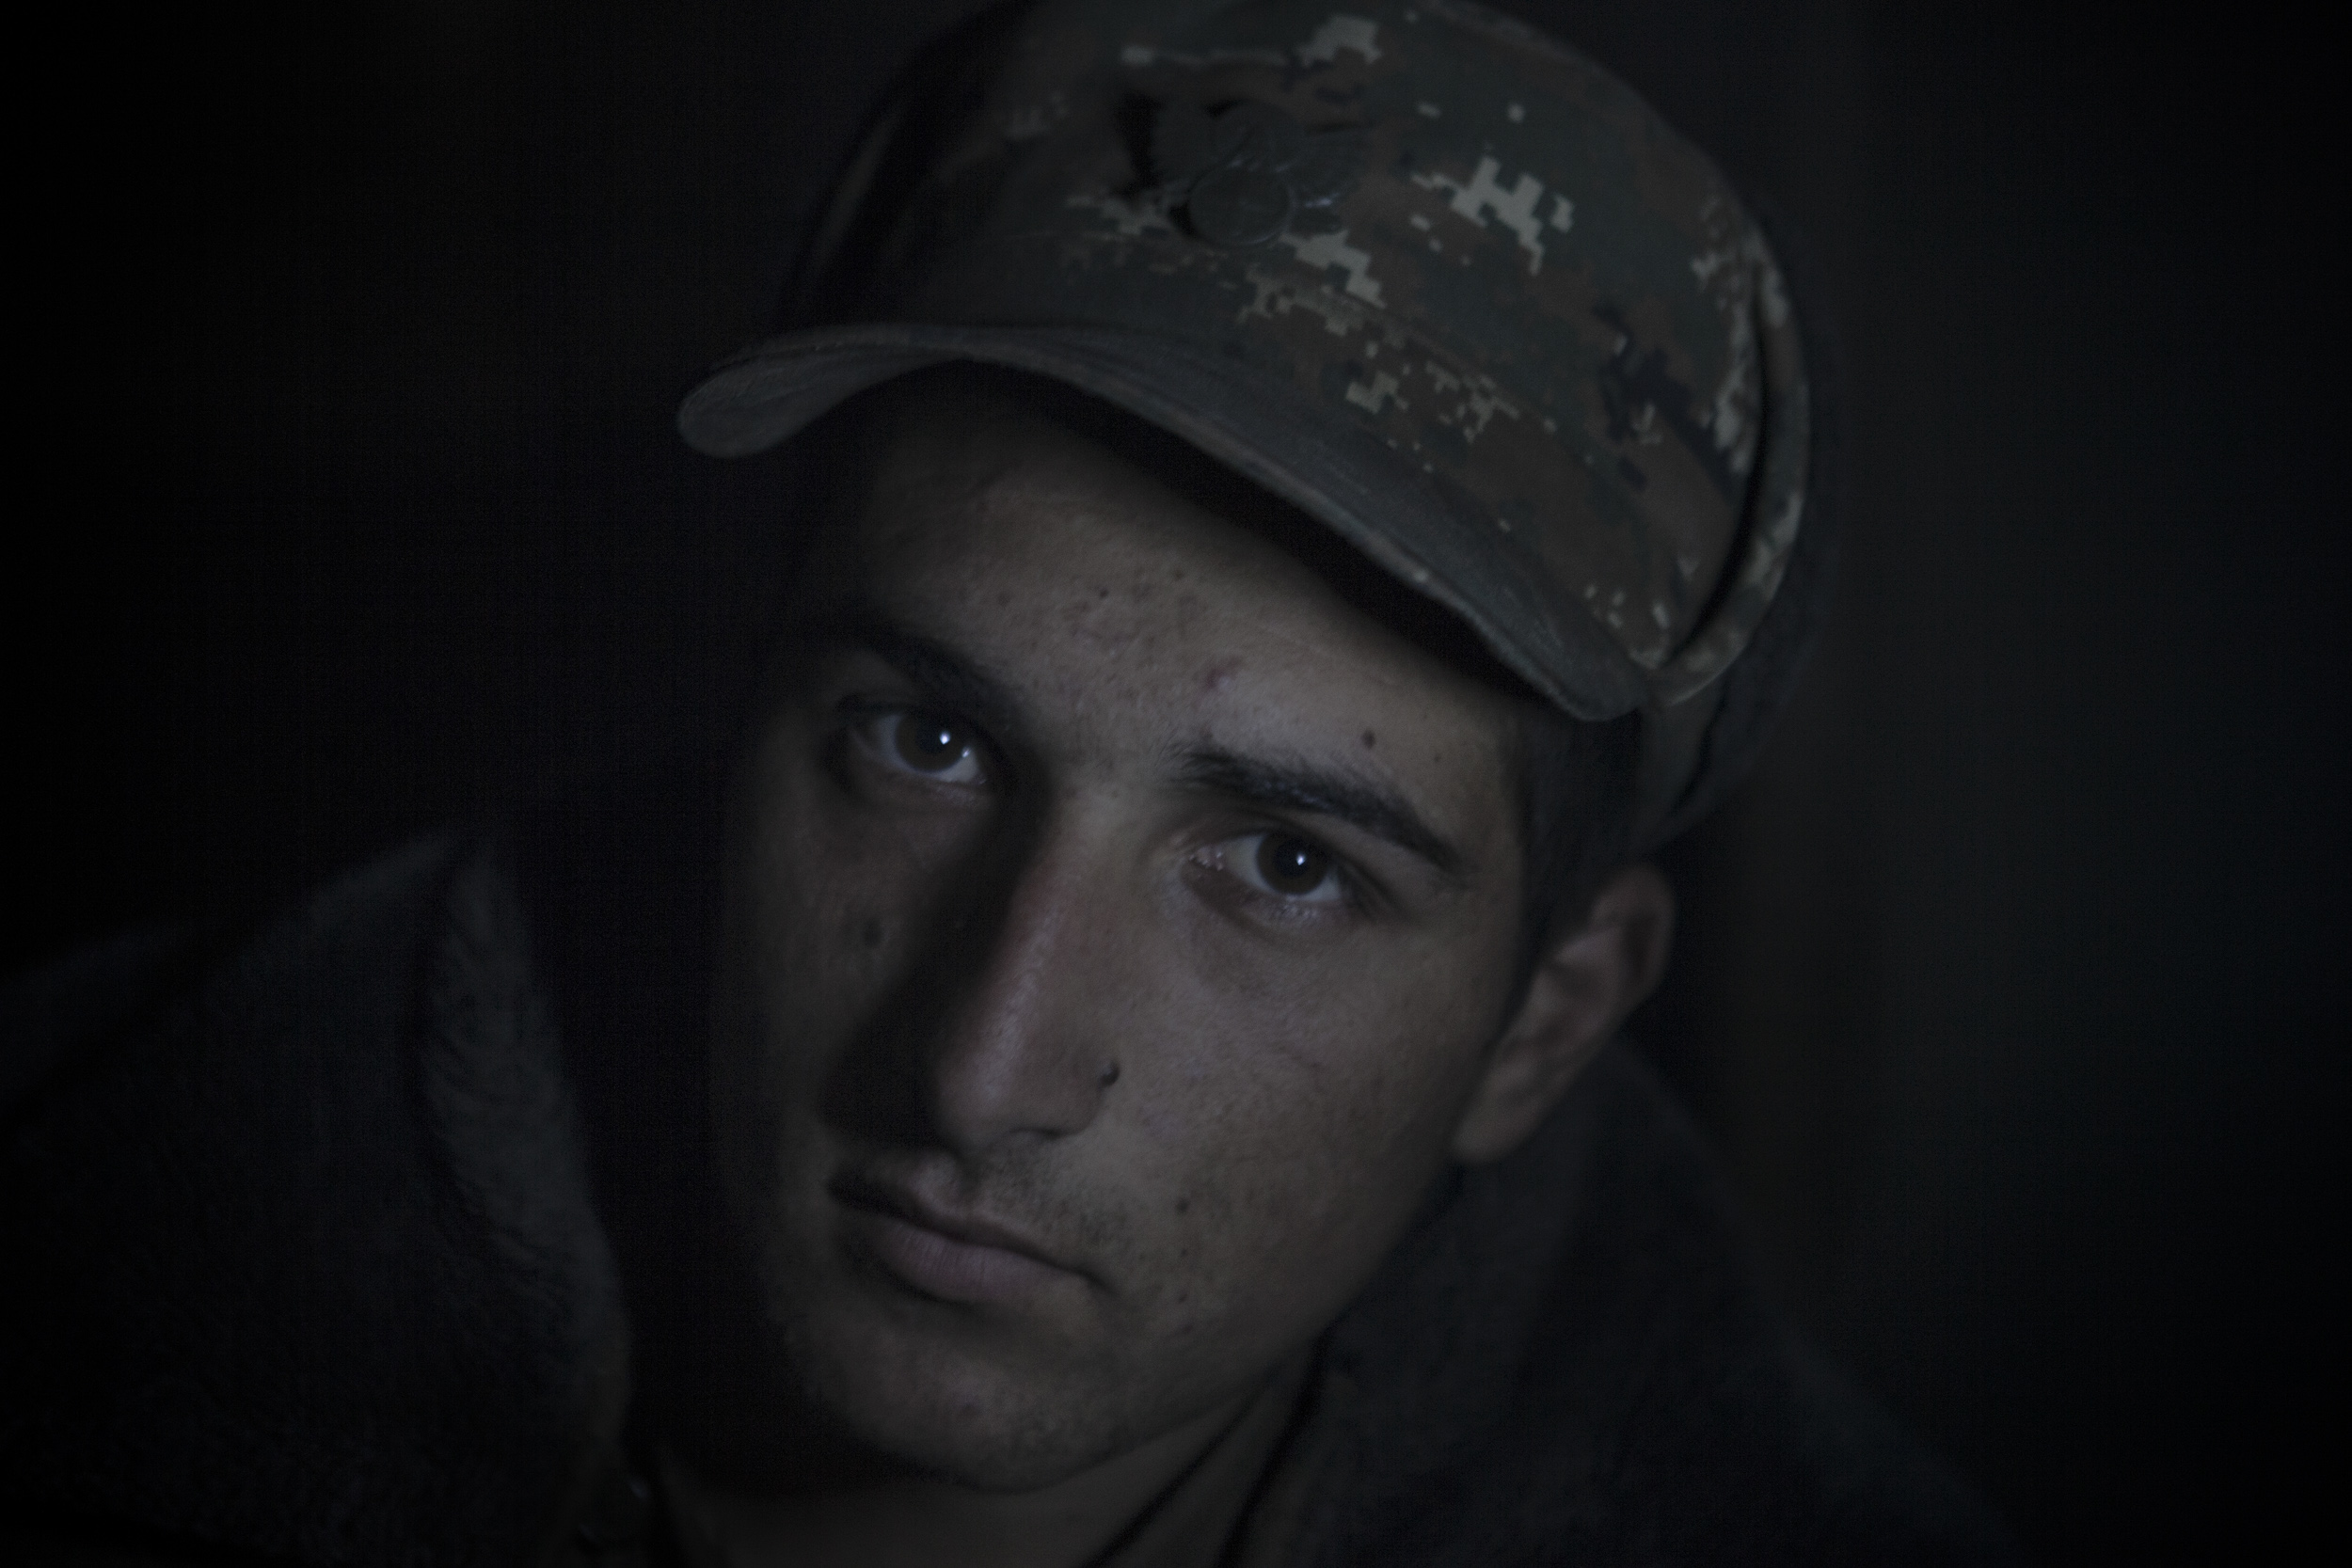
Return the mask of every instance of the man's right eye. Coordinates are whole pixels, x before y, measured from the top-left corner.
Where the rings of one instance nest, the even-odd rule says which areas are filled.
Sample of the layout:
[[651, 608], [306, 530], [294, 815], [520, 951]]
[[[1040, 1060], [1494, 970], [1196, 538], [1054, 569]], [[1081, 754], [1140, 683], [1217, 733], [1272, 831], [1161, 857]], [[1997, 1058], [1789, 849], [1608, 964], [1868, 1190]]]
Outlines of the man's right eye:
[[909, 709], [878, 709], [859, 714], [853, 719], [852, 733], [867, 753], [887, 769], [939, 784], [977, 786], [989, 782], [983, 745], [977, 732], [969, 725], [942, 715]]

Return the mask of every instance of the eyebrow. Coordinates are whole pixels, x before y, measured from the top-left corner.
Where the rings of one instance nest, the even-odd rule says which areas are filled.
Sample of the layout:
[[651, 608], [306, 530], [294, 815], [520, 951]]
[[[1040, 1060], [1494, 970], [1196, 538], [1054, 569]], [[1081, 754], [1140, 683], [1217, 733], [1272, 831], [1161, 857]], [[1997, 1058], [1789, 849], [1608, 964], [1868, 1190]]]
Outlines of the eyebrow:
[[1449, 880], [1461, 881], [1470, 866], [1468, 855], [1435, 831], [1402, 795], [1359, 776], [1300, 764], [1275, 763], [1212, 747], [1186, 751], [1180, 763], [1179, 777], [1187, 785], [1255, 804], [1301, 811], [1335, 817], [1420, 857]]
[[949, 647], [906, 626], [866, 604], [850, 603], [825, 618], [818, 629], [818, 640], [837, 645], [855, 645], [870, 651], [945, 706], [975, 721], [1001, 739], [1019, 739], [1025, 730], [1018, 703], [1007, 687]]

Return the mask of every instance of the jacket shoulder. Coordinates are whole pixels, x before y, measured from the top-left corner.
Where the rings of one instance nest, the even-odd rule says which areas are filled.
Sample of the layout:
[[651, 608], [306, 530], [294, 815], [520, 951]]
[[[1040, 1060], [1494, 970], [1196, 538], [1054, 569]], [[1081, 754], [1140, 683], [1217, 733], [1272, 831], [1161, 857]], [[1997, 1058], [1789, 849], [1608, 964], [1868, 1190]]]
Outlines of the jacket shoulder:
[[[1614, 1524], [1629, 1560], [1649, 1561], [1922, 1565], [1997, 1564], [2016, 1560], [2015, 1549], [1974, 1494], [1906, 1429], [1774, 1312], [1756, 1280], [1732, 1198], [1709, 1150], [1671, 1095], [1638, 1058], [1623, 1057], [1597, 1088], [1592, 1141], [1624, 1181], [1606, 1214], [1593, 1215], [1566, 1272], [1607, 1271], [1631, 1286], [1619, 1299], [1588, 1298], [1584, 1321], [1613, 1323], [1638, 1351], [1637, 1368], [1622, 1382], [1612, 1483], [1622, 1506]], [[1565, 1370], [1579, 1358], [1572, 1353], [1540, 1357], [1536, 1365]]]
[[32, 1508], [298, 1561], [512, 1560], [524, 1555], [577, 1470], [582, 1440], [618, 1405], [619, 1299], [515, 891], [497, 855], [472, 835], [435, 835], [363, 867], [243, 941], [200, 951], [175, 936], [81, 957], [13, 988], [0, 1023], [27, 1080], [9, 1114], [0, 1207], [12, 1252], [10, 1317], [23, 1326], [0, 1354], [0, 1449], [8, 1488]]
[[1298, 1497], [1294, 1556], [1311, 1564], [1993, 1564], [2015, 1555], [1976, 1499], [1892, 1420], [1803, 1345], [1767, 1307], [1752, 1277], [1727, 1193], [1695, 1130], [1639, 1059], [1613, 1049], [1528, 1146], [1499, 1164], [1465, 1173], [1441, 1216], [1410, 1240], [1327, 1340], [1323, 1371], [1292, 1454], [1294, 1482], [1270, 1494]]

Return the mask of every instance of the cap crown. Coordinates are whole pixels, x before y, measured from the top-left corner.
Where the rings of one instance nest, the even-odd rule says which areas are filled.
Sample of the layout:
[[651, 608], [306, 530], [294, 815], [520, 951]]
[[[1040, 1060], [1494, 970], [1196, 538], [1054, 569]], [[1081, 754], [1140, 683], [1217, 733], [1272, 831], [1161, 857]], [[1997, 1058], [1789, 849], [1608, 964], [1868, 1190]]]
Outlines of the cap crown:
[[1294, 0], [1053, 0], [1007, 16], [994, 40], [902, 98], [853, 163], [803, 268], [792, 334], [758, 347], [689, 398], [680, 423], [706, 451], [739, 451], [771, 443], [863, 383], [959, 354], [1061, 374], [1176, 430], [1304, 506], [1470, 622], [1505, 662], [1568, 712], [1590, 720], [1645, 711], [1651, 816], [1662, 814], [1692, 778], [1713, 704], [1708, 689], [1749, 641], [1778, 588], [1804, 516], [1810, 422], [1802, 347], [1770, 245], [1718, 170], [1629, 89], [1571, 49], [1462, 0], [1346, 0], [1346, 10]]
[[[927, 320], [1148, 327], [1268, 373], [1359, 423], [1485, 513], [1533, 578], [1581, 603], [1668, 700], [1719, 670], [1762, 606], [1718, 605], [1744, 536], [1767, 422], [1803, 421], [1803, 362], [1765, 240], [1714, 166], [1625, 87], [1568, 48], [1485, 10], [1454, 3], [1159, 5], [1082, 1], [1041, 7], [1016, 32], [975, 110], [946, 141], [866, 274], [866, 311]], [[1802, 474], [1777, 474], [1768, 529], [1793, 537]], [[1713, 640], [1699, 636], [1716, 609], [1733, 610]]]

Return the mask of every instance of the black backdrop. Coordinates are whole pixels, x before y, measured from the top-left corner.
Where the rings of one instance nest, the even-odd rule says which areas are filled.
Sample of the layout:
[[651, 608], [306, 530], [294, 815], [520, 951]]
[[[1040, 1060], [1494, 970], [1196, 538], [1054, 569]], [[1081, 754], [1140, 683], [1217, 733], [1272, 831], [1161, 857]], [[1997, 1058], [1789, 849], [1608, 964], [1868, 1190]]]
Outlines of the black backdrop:
[[[2346, 348], [2340, 84], [2317, 40], [2233, 16], [2122, 27], [2104, 8], [1708, 0], [1608, 7], [1528, 1], [1521, 8], [1616, 68], [1808, 232], [1842, 322], [1856, 435], [1845, 578], [1815, 674], [1753, 784], [1670, 857], [1688, 903], [1682, 958], [1639, 1030], [1719, 1140], [1746, 1196], [1765, 1264], [1791, 1310], [1979, 1481], [2049, 1561], [2179, 1556], [2343, 1531], [2342, 1309], [2346, 919]], [[664, 742], [772, 574], [779, 468], [703, 465], [674, 446], [669, 411], [697, 368], [757, 331], [813, 192], [896, 59], [961, 1], [370, 4], [89, 20], [22, 56], [15, 313], [24, 327], [4, 720], [17, 791], [2, 958], [13, 969], [133, 919], [273, 899], [420, 826], [512, 800], [547, 773]]]

